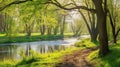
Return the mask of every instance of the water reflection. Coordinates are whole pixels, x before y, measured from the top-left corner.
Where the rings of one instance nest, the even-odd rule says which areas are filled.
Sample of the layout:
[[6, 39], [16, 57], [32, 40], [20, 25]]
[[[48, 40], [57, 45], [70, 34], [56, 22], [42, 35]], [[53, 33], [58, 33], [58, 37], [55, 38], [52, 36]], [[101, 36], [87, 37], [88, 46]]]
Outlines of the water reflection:
[[8, 45], [4, 46], [0, 46], [0, 60], [9, 59], [13, 59], [15, 55], [16, 54], [17, 54], [16, 50], [16, 46], [9, 46], [11, 45], [7, 46]]
[[9, 59], [21, 59], [20, 53], [22, 49], [23, 50], [26, 56], [30, 56], [31, 53], [30, 52], [31, 50], [35, 50], [34, 51], [42, 54], [47, 53], [51, 53], [55, 51], [65, 50], [68, 46], [74, 44], [76, 40], [77, 39], [71, 39], [67, 40], [63, 40], [49, 41], [45, 41], [33, 42], [19, 43], [0, 44], [0, 60]]
[[65, 50], [65, 48], [68, 48], [63, 45], [33, 45], [27, 44], [25, 45], [10, 45], [0, 46], [0, 60], [9, 59], [21, 59], [21, 56], [19, 55], [21, 50], [21, 48], [24, 52], [26, 56], [30, 56], [31, 54], [30, 50], [33, 50], [37, 52], [42, 54], [47, 53], [51, 53], [55, 51]]

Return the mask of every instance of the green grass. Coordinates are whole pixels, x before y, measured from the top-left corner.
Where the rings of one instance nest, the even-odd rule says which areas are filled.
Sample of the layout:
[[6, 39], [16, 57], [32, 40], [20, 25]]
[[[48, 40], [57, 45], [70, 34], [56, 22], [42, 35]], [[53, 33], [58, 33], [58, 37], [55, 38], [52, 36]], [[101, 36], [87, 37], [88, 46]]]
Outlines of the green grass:
[[64, 50], [58, 51], [56, 51], [53, 53], [40, 54], [35, 52], [31, 50], [30, 52], [32, 53], [31, 56], [27, 57], [25, 55], [24, 51], [21, 51], [20, 55], [24, 58], [21, 60], [5, 60], [1, 62], [0, 63], [0, 67], [56, 67], [54, 66], [62, 62], [62, 58], [64, 55], [73, 53], [74, 51], [83, 49], [91, 47], [96, 46], [95, 44], [90, 42], [90, 39], [85, 39], [85, 40], [78, 42], [75, 44], [80, 45], [84, 44], [87, 46], [83, 47], [84, 46], [74, 47], [72, 46]]
[[0, 63], [0, 67], [53, 67], [57, 64], [61, 62], [62, 59], [61, 59], [64, 55], [72, 53], [73, 51], [82, 49], [83, 48], [74, 47], [70, 47], [65, 50], [57, 51], [53, 53], [41, 54], [37, 53], [33, 51], [31, 51], [32, 55], [28, 57], [25, 57], [24, 54], [20, 54], [22, 57], [23, 55], [23, 60], [18, 60], [14, 61], [10, 60], [5, 60], [1, 62]]
[[25, 35], [27, 34], [22, 33], [20, 34], [14, 35], [10, 37], [5, 36], [5, 34], [0, 34], [0, 43], [9, 43], [22, 42], [28, 42], [37, 41], [48, 40], [52, 40], [63, 39], [63, 37], [65, 38], [68, 37], [72, 37], [72, 33], [65, 33], [65, 35], [64, 36], [61, 35], [40, 35], [40, 33], [31, 33], [33, 34], [29, 37]]
[[98, 56], [98, 52], [100, 51], [97, 50], [91, 53], [88, 57], [88, 58], [92, 64], [96, 67], [120, 67], [120, 41], [118, 41], [118, 44], [114, 44], [109, 46], [111, 51], [110, 52], [108, 55], [101, 57]]
[[0, 39], [0, 43], [9, 43], [22, 42], [29, 42], [36, 41], [49, 40], [53, 40], [62, 39], [62, 36], [60, 35], [36, 35], [32, 36], [29, 36], [31, 37], [25, 36], [15, 36], [11, 37], [1, 36]]
[[82, 47], [89, 48], [97, 46], [97, 44], [96, 44], [92, 42], [91, 42], [89, 38], [85, 39], [82, 40], [82, 41], [75, 43], [75, 46], [78, 47]]

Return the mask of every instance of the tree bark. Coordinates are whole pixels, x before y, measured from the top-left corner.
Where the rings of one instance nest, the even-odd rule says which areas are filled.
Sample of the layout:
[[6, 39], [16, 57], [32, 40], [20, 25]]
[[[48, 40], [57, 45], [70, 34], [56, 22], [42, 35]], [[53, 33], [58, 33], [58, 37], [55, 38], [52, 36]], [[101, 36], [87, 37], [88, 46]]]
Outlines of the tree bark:
[[[107, 18], [107, 14], [106, 10], [105, 11], [102, 4], [103, 2], [103, 0], [93, 0], [93, 2], [95, 5], [97, 17], [98, 27], [99, 36], [100, 48], [99, 54], [101, 55], [105, 55], [109, 52], [108, 43], [108, 39], [106, 25], [106, 18], [107, 20], [106, 16]], [[105, 8], [106, 9], [106, 7], [104, 4]]]
[[[89, 20], [92, 20], [90, 21], [90, 26], [84, 14], [82, 13], [82, 11], [78, 10], [82, 17], [86, 25], [86, 26], [90, 35], [91, 38], [91, 42], [97, 41], [98, 31], [97, 31], [98, 29], [97, 28], [98, 28], [98, 22], [95, 24], [95, 19], [90, 17], [90, 13], [89, 13]], [[91, 26], [91, 27], [90, 27]]]
[[112, 30], [113, 42], [113, 43], [117, 43], [117, 37], [120, 31], [120, 28], [116, 30], [116, 26], [117, 28], [116, 23], [117, 18], [116, 20], [117, 16], [112, 16], [112, 15], [108, 9], [110, 23]]
[[44, 35], [46, 30], [46, 26], [43, 24], [44, 25], [40, 26], [40, 31], [41, 35]]
[[47, 28], [47, 34], [50, 35], [51, 35], [52, 29], [52, 27], [48, 27], [50, 28]]
[[57, 35], [59, 27], [59, 25], [57, 25], [54, 29], [54, 35]]
[[61, 23], [61, 28], [60, 35], [64, 35], [65, 25], [65, 20], [66, 18], [64, 14], [62, 24]]

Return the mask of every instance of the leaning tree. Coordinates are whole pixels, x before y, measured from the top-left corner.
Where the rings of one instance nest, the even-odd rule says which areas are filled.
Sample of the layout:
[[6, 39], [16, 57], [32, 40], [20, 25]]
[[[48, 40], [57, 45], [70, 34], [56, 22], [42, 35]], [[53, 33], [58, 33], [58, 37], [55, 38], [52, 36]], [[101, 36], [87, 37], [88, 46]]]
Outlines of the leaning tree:
[[99, 50], [100, 55], [105, 55], [109, 52], [108, 43], [108, 39], [106, 25], [107, 19], [106, 21], [107, 17], [107, 0], [91, 0], [93, 3], [95, 7], [95, 9], [92, 9], [82, 5], [76, 5], [72, 2], [69, 3], [68, 1], [67, 4], [61, 4], [59, 1], [55, 0], [34, 0], [36, 1], [32, 0], [16, 0], [14, 1], [13, 1], [4, 5], [0, 7], [0, 11], [10, 6], [10, 5], [23, 3], [28, 1], [35, 2], [37, 2], [34, 4], [52, 4], [56, 6], [65, 10], [70, 10], [79, 9], [83, 9], [91, 12], [95, 12], [97, 17], [98, 29], [99, 36], [100, 48], [100, 52]]

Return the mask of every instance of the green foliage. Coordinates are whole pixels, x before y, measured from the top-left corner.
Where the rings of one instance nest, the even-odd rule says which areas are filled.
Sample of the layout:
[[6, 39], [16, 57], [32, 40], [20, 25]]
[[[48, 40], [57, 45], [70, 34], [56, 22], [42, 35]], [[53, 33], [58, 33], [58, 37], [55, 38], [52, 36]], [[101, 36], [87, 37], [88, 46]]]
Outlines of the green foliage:
[[94, 51], [91, 53], [90, 54], [87, 58], [87, 59], [92, 60], [93, 60], [98, 57], [99, 57], [99, 53], [98, 55], [99, 50], [95, 50], [97, 51]]
[[84, 41], [84, 39], [81, 41], [76, 43], [75, 46], [78, 47], [85, 47], [86, 48], [95, 47], [97, 45], [95, 43], [91, 42], [89, 38], [85, 39]]
[[6, 59], [1, 62], [0, 63], [0, 67], [12, 67], [19, 61], [15, 60], [12, 60]]
[[[7, 20], [6, 18], [5, 22], [7, 25], [6, 32], [5, 30], [6, 36], [10, 37], [13, 36], [16, 32], [15, 23], [15, 22], [11, 16], [7, 15], [6, 14]], [[12, 34], [13, 34], [13, 35], [12, 35]]]
[[79, 23], [82, 21], [80, 19], [76, 19], [76, 21], [71, 23], [71, 29], [74, 34], [73, 36], [78, 37], [80, 36], [83, 30], [82, 29], [82, 23]]
[[[63, 26], [62, 23], [61, 23], [63, 19], [62, 16], [63, 15], [67, 15], [68, 13], [67, 11], [59, 9], [59, 8], [54, 5], [48, 4], [39, 4], [47, 1], [50, 1], [48, 0], [32, 0], [34, 1], [29, 1], [22, 3], [18, 4], [14, 4], [8, 7], [1, 12], [4, 15], [5, 14], [9, 15], [12, 20], [12, 23], [16, 23], [14, 24], [10, 24], [10, 27], [14, 27], [10, 30], [13, 32], [13, 30], [15, 34], [18, 33], [27, 33], [28, 36], [31, 36], [31, 33], [36, 32], [41, 32], [41, 30], [44, 24], [45, 28], [45, 33], [49, 31], [51, 35], [52, 34], [55, 32], [55, 35], [59, 33], [60, 33], [60, 28], [64, 27]], [[6, 5], [12, 2], [17, 1], [15, 0], [10, 0], [12, 1], [7, 0], [7, 1], [2, 0], [0, 5], [2, 5], [0, 6]], [[6, 20], [10, 18], [5, 17], [5, 20], [8, 22], [10, 21]], [[12, 33], [9, 34], [12, 35]], [[10, 23], [6, 23], [8, 24]], [[10, 32], [9, 30], [8, 32]], [[67, 27], [67, 24], [66, 25]]]
[[[116, 44], [110, 45], [110, 48], [111, 52], [105, 56], [101, 57], [98, 56], [98, 52], [100, 52], [98, 50], [91, 53], [88, 57], [88, 58], [92, 64], [94, 64], [95, 67], [120, 67], [120, 53], [119, 55], [120, 51], [120, 40], [118, 44]], [[98, 62], [99, 62], [99, 63], [98, 64]]]

